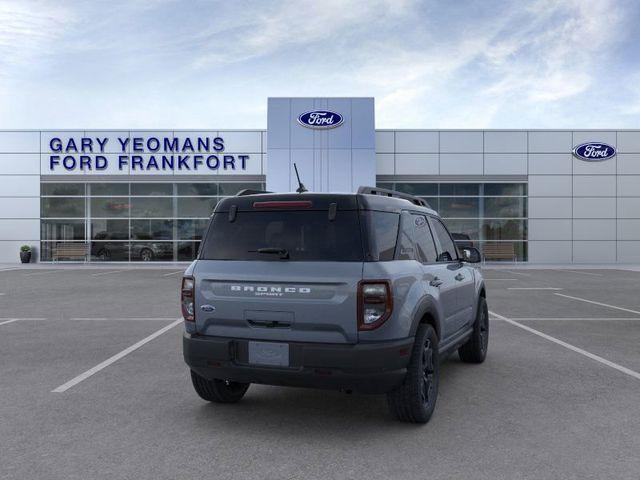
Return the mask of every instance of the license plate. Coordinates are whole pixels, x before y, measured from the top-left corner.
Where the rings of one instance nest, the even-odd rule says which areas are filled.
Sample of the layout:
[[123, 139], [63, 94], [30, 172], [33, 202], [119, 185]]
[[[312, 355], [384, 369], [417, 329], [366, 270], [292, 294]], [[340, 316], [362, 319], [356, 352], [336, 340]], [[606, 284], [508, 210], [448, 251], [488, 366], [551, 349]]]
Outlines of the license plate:
[[249, 364], [289, 367], [289, 344], [285, 343], [262, 342], [248, 341]]

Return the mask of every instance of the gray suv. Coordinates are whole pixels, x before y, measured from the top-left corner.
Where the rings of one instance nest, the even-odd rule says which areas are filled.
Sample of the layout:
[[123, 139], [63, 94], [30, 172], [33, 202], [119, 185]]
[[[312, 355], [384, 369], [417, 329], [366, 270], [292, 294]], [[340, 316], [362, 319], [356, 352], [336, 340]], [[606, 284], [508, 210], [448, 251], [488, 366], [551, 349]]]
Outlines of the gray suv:
[[468, 264], [480, 261], [479, 251], [472, 247], [458, 248], [441, 219], [422, 199], [383, 189], [362, 186], [356, 194], [242, 192], [217, 204], [197, 259], [188, 268], [182, 281], [181, 305], [186, 327], [183, 339], [184, 359], [190, 368], [193, 386], [200, 397], [208, 401], [228, 403], [240, 401], [251, 383], [337, 389], [347, 392], [386, 393], [390, 410], [401, 421], [427, 423], [435, 408], [441, 360], [457, 350], [462, 362], [481, 363], [487, 354], [489, 321], [484, 283], [480, 272]]

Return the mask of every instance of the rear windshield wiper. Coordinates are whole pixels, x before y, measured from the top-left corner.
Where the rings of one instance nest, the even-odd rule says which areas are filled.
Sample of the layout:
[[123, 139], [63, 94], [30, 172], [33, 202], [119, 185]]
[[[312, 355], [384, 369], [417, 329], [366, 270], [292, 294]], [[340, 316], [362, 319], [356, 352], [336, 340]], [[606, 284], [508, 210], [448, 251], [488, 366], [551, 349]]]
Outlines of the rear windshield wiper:
[[288, 250], [283, 248], [271, 247], [263, 247], [265, 248], [260, 248], [254, 251], [250, 251], [251, 253], [255, 252], [263, 254], [272, 254], [279, 255], [281, 260], [282, 259], [288, 259], [290, 258]]

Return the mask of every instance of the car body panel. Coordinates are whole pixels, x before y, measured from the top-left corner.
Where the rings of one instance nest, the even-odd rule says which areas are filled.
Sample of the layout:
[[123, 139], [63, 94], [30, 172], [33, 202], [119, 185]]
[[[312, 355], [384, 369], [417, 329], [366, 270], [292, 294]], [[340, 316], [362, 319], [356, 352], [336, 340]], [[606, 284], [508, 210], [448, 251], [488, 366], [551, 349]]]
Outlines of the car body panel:
[[[415, 240], [412, 236], [414, 251], [409, 248], [409, 259], [399, 258], [401, 225], [396, 233], [396, 247], [391, 259], [371, 261], [367, 248], [369, 227], [359, 216], [361, 225], [353, 225], [362, 231], [363, 261], [303, 261], [286, 257], [264, 260], [208, 260], [201, 257], [187, 268], [185, 275], [195, 278], [195, 322], [185, 322], [184, 352], [186, 362], [202, 376], [277, 385], [296, 385], [369, 391], [392, 388], [404, 374], [414, 337], [421, 323], [427, 322], [433, 325], [445, 354], [469, 339], [475, 319], [479, 296], [485, 290], [480, 270], [460, 260], [457, 251], [453, 260], [418, 262]], [[404, 199], [365, 194], [265, 194], [229, 197], [218, 203], [214, 215], [223, 215], [230, 220], [244, 211], [254, 211], [256, 203], [304, 200], [313, 211], [371, 210], [401, 215], [419, 214], [431, 219], [439, 218], [436, 212]], [[387, 319], [373, 330], [358, 330], [359, 282], [376, 280], [388, 282], [392, 298], [392, 309]], [[248, 365], [247, 346], [251, 341], [288, 343], [291, 363], [287, 366]], [[388, 368], [378, 360], [377, 352], [389, 362]], [[434, 237], [434, 247], [439, 248], [439, 243]]]
[[[362, 262], [221, 261], [211, 260], [199, 260], [193, 270], [196, 281], [195, 309], [197, 331], [203, 335], [247, 338], [259, 340], [296, 341], [338, 343], [357, 343], [356, 308], [357, 285], [362, 278]], [[202, 306], [213, 306], [213, 311], [203, 311]]]

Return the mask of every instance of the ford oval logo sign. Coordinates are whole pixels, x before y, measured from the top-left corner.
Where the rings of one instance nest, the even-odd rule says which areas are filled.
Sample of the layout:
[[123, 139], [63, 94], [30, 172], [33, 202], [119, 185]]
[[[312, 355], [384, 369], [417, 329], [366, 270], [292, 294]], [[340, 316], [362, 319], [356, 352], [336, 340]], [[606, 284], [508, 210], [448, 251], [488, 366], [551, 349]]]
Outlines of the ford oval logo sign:
[[316, 129], [328, 129], [340, 126], [344, 120], [342, 115], [338, 113], [324, 110], [316, 110], [312, 111], [306, 112], [298, 116], [298, 122], [304, 127]]
[[580, 159], [587, 161], [601, 161], [609, 159], [616, 155], [616, 151], [614, 147], [605, 143], [597, 142], [590, 142], [588, 143], [580, 144], [573, 149], [573, 154]]

